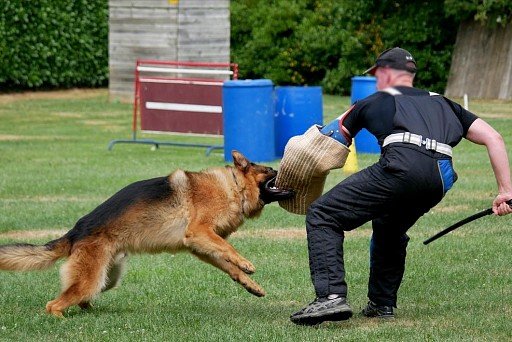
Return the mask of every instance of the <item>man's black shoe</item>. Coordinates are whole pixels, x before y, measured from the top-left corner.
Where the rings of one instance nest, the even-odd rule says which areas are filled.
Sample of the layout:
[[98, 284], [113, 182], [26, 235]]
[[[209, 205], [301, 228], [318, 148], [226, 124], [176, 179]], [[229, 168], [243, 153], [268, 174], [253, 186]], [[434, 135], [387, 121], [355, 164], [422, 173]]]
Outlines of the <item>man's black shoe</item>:
[[317, 298], [307, 306], [290, 316], [292, 322], [299, 325], [314, 325], [319, 324], [325, 321], [339, 321], [346, 320], [352, 317], [353, 312], [347, 302], [345, 297], [339, 296], [334, 297], [332, 296]]
[[362, 314], [367, 317], [372, 317], [386, 319], [393, 319], [394, 317], [393, 307], [391, 306], [382, 306], [378, 305], [371, 301], [369, 301], [366, 307], [362, 310]]

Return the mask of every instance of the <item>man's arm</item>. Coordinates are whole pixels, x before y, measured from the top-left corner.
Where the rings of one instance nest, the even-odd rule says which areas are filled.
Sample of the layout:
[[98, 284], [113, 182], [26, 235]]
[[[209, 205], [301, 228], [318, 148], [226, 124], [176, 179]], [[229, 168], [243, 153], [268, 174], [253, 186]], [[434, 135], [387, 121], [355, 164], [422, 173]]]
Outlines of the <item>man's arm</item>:
[[512, 213], [512, 209], [505, 201], [512, 199], [512, 185], [510, 177], [510, 170], [508, 157], [502, 136], [493, 128], [491, 126], [481, 119], [476, 119], [470, 127], [465, 138], [476, 144], [485, 145], [488, 151], [489, 157], [496, 179], [498, 186], [498, 194], [493, 202], [493, 212], [498, 215], [504, 215]]
[[338, 141], [347, 147], [351, 145], [352, 141], [352, 137], [348, 130], [343, 126], [343, 121], [352, 110], [355, 106], [353, 104], [347, 111], [342, 114], [337, 118], [321, 128], [320, 131], [325, 135], [329, 136]]

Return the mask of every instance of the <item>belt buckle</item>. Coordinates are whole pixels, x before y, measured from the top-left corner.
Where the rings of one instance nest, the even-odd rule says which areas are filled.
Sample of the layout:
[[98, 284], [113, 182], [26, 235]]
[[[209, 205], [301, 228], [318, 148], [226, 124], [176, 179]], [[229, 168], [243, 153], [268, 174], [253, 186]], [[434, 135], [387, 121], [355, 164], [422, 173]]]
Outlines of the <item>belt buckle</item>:
[[428, 150], [433, 150], [437, 151], [437, 141], [433, 139], [426, 138], [426, 139], [422, 141], [422, 145], [425, 145], [425, 148]]
[[402, 138], [402, 142], [409, 143], [411, 143], [411, 133], [409, 132], [404, 132]]

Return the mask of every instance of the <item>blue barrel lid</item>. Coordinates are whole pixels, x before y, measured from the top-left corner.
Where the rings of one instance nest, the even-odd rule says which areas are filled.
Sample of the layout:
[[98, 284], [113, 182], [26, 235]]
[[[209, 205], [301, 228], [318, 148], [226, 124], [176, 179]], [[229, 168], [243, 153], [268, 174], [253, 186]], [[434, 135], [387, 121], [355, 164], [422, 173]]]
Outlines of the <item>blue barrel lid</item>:
[[280, 89], [287, 90], [287, 89], [294, 90], [304, 90], [308, 91], [309, 89], [317, 91], [318, 89], [322, 89], [322, 86], [313, 86], [305, 85], [303, 86], [276, 86], [276, 89]]
[[353, 79], [351, 80], [363, 81], [367, 81], [372, 82], [376, 80], [376, 77], [372, 76], [355, 76], [351, 78]]
[[272, 86], [273, 84], [271, 80], [267, 79], [256, 79], [254, 80], [250, 79], [246, 79], [244, 80], [229, 80], [224, 82], [223, 86], [226, 87], [257, 87]]

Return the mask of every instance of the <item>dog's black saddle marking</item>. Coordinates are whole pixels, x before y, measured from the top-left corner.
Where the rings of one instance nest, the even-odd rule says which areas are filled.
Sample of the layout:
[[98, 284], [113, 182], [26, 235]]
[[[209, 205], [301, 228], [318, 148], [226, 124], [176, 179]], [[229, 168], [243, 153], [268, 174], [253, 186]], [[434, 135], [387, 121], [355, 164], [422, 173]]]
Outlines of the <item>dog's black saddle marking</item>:
[[148, 202], [164, 200], [171, 196], [172, 190], [169, 183], [168, 177], [160, 177], [136, 182], [129, 185], [119, 191], [88, 214], [79, 219], [73, 228], [65, 235], [72, 243], [92, 234], [96, 228], [99, 228], [122, 214], [131, 206], [142, 201]]

